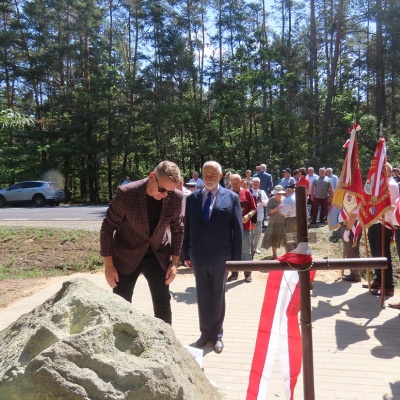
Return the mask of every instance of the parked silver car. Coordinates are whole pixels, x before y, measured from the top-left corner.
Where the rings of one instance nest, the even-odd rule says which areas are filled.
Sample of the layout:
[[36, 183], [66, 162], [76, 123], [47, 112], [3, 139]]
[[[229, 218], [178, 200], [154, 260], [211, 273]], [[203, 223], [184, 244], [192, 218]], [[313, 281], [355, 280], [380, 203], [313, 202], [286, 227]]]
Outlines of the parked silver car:
[[0, 207], [3, 207], [8, 204], [32, 204], [37, 207], [41, 207], [47, 204], [58, 206], [65, 198], [64, 192], [62, 189], [56, 188], [53, 182], [47, 181], [23, 181], [10, 186], [6, 189], [0, 190]]

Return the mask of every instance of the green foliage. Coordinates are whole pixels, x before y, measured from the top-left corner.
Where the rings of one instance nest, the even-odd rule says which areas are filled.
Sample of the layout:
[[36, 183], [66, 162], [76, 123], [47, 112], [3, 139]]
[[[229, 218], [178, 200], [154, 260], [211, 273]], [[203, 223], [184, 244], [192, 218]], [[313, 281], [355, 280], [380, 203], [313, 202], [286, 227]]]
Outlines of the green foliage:
[[24, 116], [18, 112], [10, 109], [0, 110], [0, 122], [1, 130], [5, 130], [8, 128], [22, 128], [29, 125], [33, 125], [34, 121], [33, 118]]
[[[389, 155], [398, 163], [395, 136], [400, 122], [398, 115], [399, 76], [396, 14], [399, 6], [393, 2], [372, 17], [366, 2], [344, 2], [346, 19], [336, 36], [337, 4], [313, 2], [318, 21], [313, 42], [309, 18], [311, 4], [298, 2], [279, 2], [271, 7], [239, 0], [218, 3], [205, 0], [198, 2], [119, 2], [68, 0], [33, 0], [20, 3], [7, 2], [1, 9], [2, 19], [0, 62], [1, 95], [0, 132], [0, 183], [7, 184], [24, 179], [38, 179], [55, 170], [61, 175], [68, 198], [97, 202], [110, 200], [124, 176], [141, 179], [161, 160], [169, 159], [178, 163], [187, 178], [208, 159], [216, 159], [226, 168], [241, 171], [266, 162], [276, 178], [283, 167], [332, 166], [338, 174], [342, 166], [348, 127], [353, 119], [359, 120], [364, 129], [359, 135], [361, 168], [367, 170], [376, 141], [377, 115], [381, 116], [394, 138], [389, 137]], [[376, 37], [366, 29], [374, 25], [380, 17], [386, 30], [385, 44], [387, 57], [379, 58]], [[379, 75], [379, 62], [385, 62], [387, 99], [380, 105], [374, 83]], [[340, 57], [334, 66], [334, 48], [340, 48]], [[317, 58], [314, 66], [312, 48], [315, 43]], [[332, 102], [328, 102], [330, 90], [333, 94]]]

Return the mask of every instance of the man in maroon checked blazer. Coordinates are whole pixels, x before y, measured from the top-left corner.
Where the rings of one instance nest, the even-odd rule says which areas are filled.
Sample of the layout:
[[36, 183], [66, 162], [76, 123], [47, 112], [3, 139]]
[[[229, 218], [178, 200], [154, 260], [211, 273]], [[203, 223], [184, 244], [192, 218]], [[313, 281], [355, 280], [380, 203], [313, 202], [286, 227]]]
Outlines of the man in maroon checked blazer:
[[[116, 195], [110, 203], [106, 216], [102, 224], [100, 235], [100, 253], [104, 260], [106, 280], [116, 293], [131, 303], [134, 288], [139, 275], [142, 273], [148, 282], [152, 298], [155, 317], [160, 318], [171, 325], [172, 319], [169, 286], [176, 276], [179, 255], [181, 251], [183, 232], [183, 225], [181, 217], [182, 193], [176, 190], [181, 178], [180, 170], [177, 165], [169, 161], [163, 161], [149, 174], [148, 178], [130, 183], [119, 187]], [[169, 224], [171, 233], [171, 243], [169, 243], [165, 230]]]

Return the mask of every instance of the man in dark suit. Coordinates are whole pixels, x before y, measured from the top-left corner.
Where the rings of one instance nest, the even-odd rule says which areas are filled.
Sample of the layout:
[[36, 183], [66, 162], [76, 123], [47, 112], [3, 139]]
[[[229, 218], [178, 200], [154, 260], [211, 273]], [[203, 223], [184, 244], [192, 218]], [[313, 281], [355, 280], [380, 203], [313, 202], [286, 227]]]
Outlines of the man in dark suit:
[[[163, 161], [149, 174], [148, 178], [123, 185], [117, 189], [117, 194], [111, 202], [101, 228], [100, 239], [101, 255], [104, 261], [106, 280], [116, 293], [131, 303], [134, 288], [138, 277], [141, 272], [148, 282], [153, 302], [154, 315], [167, 323], [172, 324], [172, 315], [170, 301], [169, 284], [175, 279], [183, 235], [183, 225], [181, 216], [182, 198], [182, 193], [176, 189], [181, 179], [180, 171], [177, 165], [169, 161]], [[165, 230], [169, 224], [171, 235], [170, 244]]]
[[227, 275], [225, 262], [229, 260], [241, 261], [242, 239], [242, 219], [239, 198], [237, 194], [220, 186], [219, 182], [222, 176], [221, 166], [217, 162], [209, 161], [203, 165], [203, 174], [204, 189], [196, 191], [187, 197], [186, 202], [185, 224], [183, 246], [183, 255], [186, 265], [192, 268], [195, 275], [201, 336], [196, 343], [196, 347], [200, 348], [205, 347], [209, 340], [213, 341], [215, 352], [220, 353], [224, 346], [222, 340], [225, 311], [225, 287]]
[[[267, 168], [267, 164], [261, 164], [260, 167], [260, 171], [253, 175], [253, 177], [258, 177], [260, 180], [260, 189], [265, 191], [266, 192], [268, 198], [270, 196], [273, 190], [273, 182], [272, 175], [266, 172]], [[267, 207], [264, 207], [264, 215], [263, 226], [261, 227], [265, 228], [265, 221], [267, 218]]]

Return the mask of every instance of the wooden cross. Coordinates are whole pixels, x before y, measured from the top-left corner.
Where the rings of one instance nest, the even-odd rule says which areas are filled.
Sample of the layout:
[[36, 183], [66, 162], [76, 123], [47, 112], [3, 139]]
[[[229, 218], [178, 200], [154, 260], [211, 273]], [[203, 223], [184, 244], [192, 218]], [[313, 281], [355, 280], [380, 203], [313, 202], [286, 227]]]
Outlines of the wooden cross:
[[[290, 266], [277, 260], [263, 261], [230, 261], [226, 263], [227, 271], [235, 272], [238, 271], [264, 271], [297, 269], [299, 272], [300, 292], [301, 330], [303, 353], [303, 375], [304, 399], [311, 400], [315, 400], [313, 362], [312, 326], [311, 311], [310, 282], [309, 270], [329, 270], [374, 268], [375, 269], [387, 269], [387, 259], [383, 257], [380, 258], [356, 258], [330, 259], [326, 258], [313, 260], [313, 265], [310, 263]], [[297, 230], [297, 243], [304, 242], [309, 242], [308, 231], [308, 222], [305, 187], [300, 186], [295, 188], [296, 202]]]

